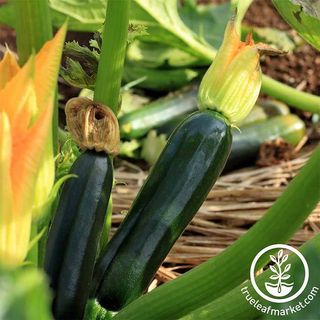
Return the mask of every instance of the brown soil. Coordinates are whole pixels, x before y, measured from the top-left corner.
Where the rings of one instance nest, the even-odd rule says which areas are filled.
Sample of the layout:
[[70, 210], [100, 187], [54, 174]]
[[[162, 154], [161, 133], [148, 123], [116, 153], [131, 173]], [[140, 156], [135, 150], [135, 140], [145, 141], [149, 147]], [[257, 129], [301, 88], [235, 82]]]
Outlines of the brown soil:
[[[307, 91], [320, 96], [320, 79], [318, 76], [320, 73], [320, 54], [308, 44], [303, 44], [292, 53], [282, 56], [266, 57], [262, 64], [262, 68], [264, 73], [293, 87], [297, 87], [301, 90]], [[277, 12], [273, 6], [271, 0], [255, 0], [249, 9], [244, 20], [247, 24], [262, 27], [274, 27], [283, 30], [288, 31], [292, 33], [292, 31]]]
[[[313, 48], [310, 45], [303, 43], [300, 47], [296, 49], [294, 53], [281, 56], [268, 56], [261, 63], [263, 72], [271, 77], [289, 85], [293, 87], [297, 87], [301, 90], [320, 95], [320, 79], [318, 76], [320, 73], [320, 54]], [[271, 0], [255, 0], [249, 8], [244, 20], [246, 24], [259, 27], [271, 27], [286, 31], [293, 35], [297, 35], [282, 18], [272, 4]], [[225, 0], [199, 0], [200, 3], [215, 3], [219, 4], [227, 1]]]

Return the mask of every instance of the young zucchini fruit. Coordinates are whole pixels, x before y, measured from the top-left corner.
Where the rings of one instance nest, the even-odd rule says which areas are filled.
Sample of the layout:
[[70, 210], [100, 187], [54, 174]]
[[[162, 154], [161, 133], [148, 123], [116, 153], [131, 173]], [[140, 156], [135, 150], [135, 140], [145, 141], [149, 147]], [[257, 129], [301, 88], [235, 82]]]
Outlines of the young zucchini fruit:
[[53, 312], [56, 319], [82, 319], [88, 296], [89, 286], [92, 276], [93, 268], [97, 252], [97, 248], [103, 226], [113, 182], [113, 172], [112, 163], [109, 156], [102, 152], [86, 151], [77, 158], [70, 171], [75, 177], [66, 181], [62, 190], [56, 214], [49, 232], [44, 268], [49, 278], [50, 286], [54, 291]]
[[252, 164], [256, 159], [258, 155], [260, 146], [263, 142], [271, 141], [278, 138], [282, 138], [286, 142], [294, 146], [298, 144], [305, 135], [305, 124], [298, 116], [291, 114], [287, 115], [277, 116], [261, 122], [253, 123], [247, 125], [240, 128], [240, 131], [235, 129], [232, 133], [233, 135], [233, 142], [229, 158], [225, 167], [225, 171], [232, 170]]
[[64, 183], [56, 212], [49, 232], [45, 258], [44, 269], [48, 276], [50, 286], [54, 292], [53, 307], [53, 314], [56, 319], [83, 319], [85, 309], [89, 294], [89, 289], [101, 234], [106, 220], [113, 182], [113, 169], [111, 156], [116, 155], [119, 149], [120, 136], [117, 118], [110, 108], [102, 104], [83, 97], [69, 99], [65, 107], [66, 119], [68, 129], [72, 138], [84, 152], [77, 157], [70, 170], [73, 177]]
[[211, 109], [193, 113], [180, 124], [170, 137], [166, 146], [133, 204], [124, 221], [99, 258], [96, 264], [93, 277], [92, 296], [96, 296], [101, 305], [110, 310], [118, 310], [140, 296], [147, 288], [156, 272], [175, 242], [190, 222], [202, 204], [223, 169], [230, 151], [232, 140], [231, 129], [223, 116]]
[[179, 118], [183, 115], [189, 114], [197, 110], [197, 88], [194, 87], [186, 91], [182, 91], [164, 98], [159, 99], [147, 105], [132, 112], [125, 114], [119, 118], [120, 133], [122, 139], [130, 139], [139, 138], [145, 135], [153, 128], [158, 127]]

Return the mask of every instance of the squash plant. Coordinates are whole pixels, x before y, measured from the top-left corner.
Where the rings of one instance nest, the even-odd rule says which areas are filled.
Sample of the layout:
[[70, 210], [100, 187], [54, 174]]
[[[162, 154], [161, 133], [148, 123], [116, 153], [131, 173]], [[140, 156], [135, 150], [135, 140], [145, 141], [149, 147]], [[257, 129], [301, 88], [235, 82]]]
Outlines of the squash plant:
[[[93, 101], [81, 98], [70, 100], [66, 107], [68, 128], [73, 138], [84, 151], [76, 159], [57, 199], [57, 209], [52, 208], [43, 221], [34, 219], [31, 238], [33, 247], [26, 261], [41, 267], [43, 255], [42, 248], [46, 248], [44, 268], [53, 294], [52, 311], [56, 319], [166, 319], [256, 319], [257, 313], [242, 303], [238, 289], [248, 277], [251, 263], [258, 251], [271, 244], [287, 242], [320, 201], [320, 148], [316, 149], [308, 162], [262, 219], [237, 241], [222, 253], [165, 285], [143, 295], [159, 266], [177, 239], [196, 213], [222, 171], [229, 155], [232, 139], [231, 128], [241, 122], [254, 106], [261, 86], [289, 101], [297, 98], [302, 109], [319, 112], [318, 97], [299, 93], [262, 76], [259, 64], [259, 46], [249, 37], [242, 43], [236, 31], [236, 22], [232, 20], [227, 26], [223, 43], [218, 53], [195, 35], [190, 36], [189, 30], [179, 18], [172, 1], [162, 0], [161, 12], [167, 11], [171, 15], [156, 15], [159, 3], [155, 1], [108, 0]], [[120, 87], [124, 63], [131, 4], [136, 16], [147, 22], [153, 37], [164, 39], [168, 45], [173, 40], [179, 48], [203, 61], [210, 61], [215, 55], [215, 60], [205, 75], [199, 89], [200, 110], [190, 115], [175, 129], [118, 231], [101, 252], [99, 246], [101, 234], [108, 234], [110, 223], [113, 170], [112, 161], [118, 150], [120, 132], [117, 117], [120, 105]], [[21, 196], [22, 209], [29, 209], [26, 223], [21, 225], [21, 234], [25, 236], [19, 253], [11, 265], [17, 268], [25, 259], [29, 242], [32, 206], [38, 200], [32, 198], [34, 192], [39, 195], [36, 185], [53, 162], [53, 146], [56, 141], [57, 126], [53, 110], [54, 90], [43, 78], [47, 75], [51, 85], [57, 74], [57, 66], [66, 27], [62, 28], [55, 37], [41, 49], [42, 45], [52, 36], [49, 9], [47, 1], [15, 1], [13, 5], [18, 21], [16, 25], [19, 51], [22, 65], [34, 51], [40, 50], [37, 57], [47, 68], [36, 62], [35, 87], [40, 89], [36, 96], [41, 111], [49, 98], [49, 109], [32, 119], [34, 109], [27, 108], [34, 100], [19, 102], [24, 95], [13, 96], [11, 108], [2, 110], [0, 128], [1, 179], [0, 210], [1, 228], [8, 226], [8, 235], [12, 231], [6, 217], [17, 223], [17, 215], [10, 215], [10, 208], [17, 208], [9, 194], [5, 192], [4, 181], [10, 183], [11, 162], [15, 177], [30, 170], [28, 183], [11, 196]], [[20, 145], [27, 156], [11, 161], [10, 122], [16, 124], [14, 128], [21, 135], [25, 118], [6, 117], [6, 113], [15, 112], [13, 102], [17, 102], [34, 127], [33, 135], [22, 141], [30, 143], [32, 136], [35, 143], [29, 145], [34, 154], [28, 151], [29, 144]], [[25, 80], [32, 85], [32, 59], [21, 69], [22, 81], [13, 84], [18, 85]], [[3, 232], [1, 236], [1, 264], [16, 251], [6, 244]], [[308, 248], [313, 247], [319, 254], [319, 237], [315, 237], [302, 248], [312, 257]], [[262, 258], [259, 267], [264, 267], [269, 261]], [[59, 8], [59, 3], [50, 0], [51, 7]], [[258, 282], [269, 274], [267, 270], [259, 277]], [[109, 310], [119, 311], [115, 316]], [[229, 308], [230, 301], [235, 303]]]

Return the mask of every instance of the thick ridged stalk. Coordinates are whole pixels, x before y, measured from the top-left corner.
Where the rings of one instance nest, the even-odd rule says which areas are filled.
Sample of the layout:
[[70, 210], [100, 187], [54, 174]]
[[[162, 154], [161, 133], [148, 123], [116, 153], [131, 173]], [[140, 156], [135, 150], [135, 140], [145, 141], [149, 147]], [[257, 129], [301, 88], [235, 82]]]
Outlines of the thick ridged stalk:
[[102, 47], [98, 69], [94, 95], [94, 100], [110, 107], [116, 115], [118, 113], [119, 105], [119, 98], [122, 75], [126, 50], [129, 19], [130, 4], [130, 0], [108, 0], [106, 16], [106, 20], [103, 33]]
[[[269, 245], [277, 243], [286, 243], [298, 229], [320, 200], [320, 148], [317, 148], [308, 162], [301, 171], [288, 186], [282, 195], [267, 212], [263, 218], [258, 222], [243, 236], [221, 254], [213, 258], [174, 280], [169, 282], [130, 304], [120, 312], [114, 319], [119, 320], [125, 319], [136, 320], [152, 319], [156, 319], [160, 320], [177, 319], [186, 315], [194, 310], [207, 304], [222, 296], [239, 285], [248, 278], [251, 263], [256, 254], [262, 249]], [[261, 260], [261, 265], [257, 266], [262, 268], [262, 263], [268, 263]]]

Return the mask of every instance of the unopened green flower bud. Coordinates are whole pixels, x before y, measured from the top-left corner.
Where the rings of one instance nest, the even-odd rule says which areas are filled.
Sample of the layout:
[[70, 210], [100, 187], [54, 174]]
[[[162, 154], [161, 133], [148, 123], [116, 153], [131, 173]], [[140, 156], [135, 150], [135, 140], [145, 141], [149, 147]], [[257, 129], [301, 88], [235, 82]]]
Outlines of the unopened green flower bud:
[[211, 109], [216, 110], [225, 116], [231, 124], [236, 124], [240, 122], [249, 114], [257, 99], [260, 91], [261, 83], [261, 72], [259, 60], [259, 53], [258, 46], [254, 44], [251, 36], [248, 36], [245, 42], [241, 41], [239, 36], [236, 31], [234, 21], [231, 21], [227, 26], [225, 33], [223, 42], [212, 64], [204, 76], [199, 89], [199, 105], [200, 109]]

